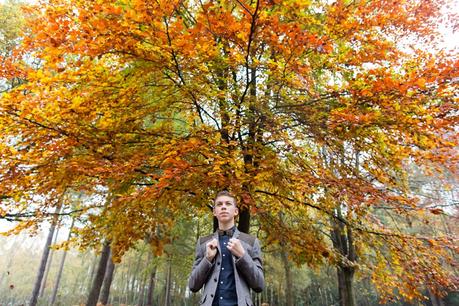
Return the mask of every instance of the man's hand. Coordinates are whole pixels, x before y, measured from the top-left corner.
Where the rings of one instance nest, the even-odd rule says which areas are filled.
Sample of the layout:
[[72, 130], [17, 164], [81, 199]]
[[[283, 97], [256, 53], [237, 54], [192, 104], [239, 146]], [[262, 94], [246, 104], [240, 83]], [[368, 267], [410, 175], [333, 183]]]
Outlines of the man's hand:
[[217, 246], [218, 242], [216, 238], [214, 238], [206, 244], [206, 258], [210, 261], [212, 261], [216, 255], [217, 253]]
[[228, 243], [227, 247], [233, 255], [239, 258], [243, 256], [245, 253], [245, 251], [239, 239], [233, 238], [231, 238]]

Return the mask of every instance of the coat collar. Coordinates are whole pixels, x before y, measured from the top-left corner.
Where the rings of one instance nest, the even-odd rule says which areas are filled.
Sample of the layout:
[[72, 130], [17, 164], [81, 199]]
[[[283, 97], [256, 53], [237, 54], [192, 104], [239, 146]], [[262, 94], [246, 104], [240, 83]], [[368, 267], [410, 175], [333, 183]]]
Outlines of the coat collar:
[[[233, 238], [237, 238], [239, 236], [240, 232], [237, 228], [236, 226], [232, 237]], [[213, 237], [217, 239], [218, 241], [219, 236], [218, 234], [218, 230], [217, 230], [213, 233]]]
[[[233, 234], [232, 238], [238, 238], [239, 234], [240, 236], [240, 232], [236, 227]], [[216, 230], [213, 234], [213, 238], [217, 239], [217, 241], [219, 241], [219, 237], [218, 230]], [[220, 254], [221, 252], [220, 245], [221, 244], [217, 243], [217, 248], [219, 252]]]

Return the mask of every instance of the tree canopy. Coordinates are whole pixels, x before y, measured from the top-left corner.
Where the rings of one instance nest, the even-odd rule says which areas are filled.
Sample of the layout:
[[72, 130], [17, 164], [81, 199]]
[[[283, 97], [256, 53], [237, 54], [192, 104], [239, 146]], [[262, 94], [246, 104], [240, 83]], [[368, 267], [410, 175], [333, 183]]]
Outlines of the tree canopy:
[[[78, 230], [81, 245], [90, 245], [100, 237], [110, 238], [115, 256], [120, 256], [138, 240], [150, 234], [159, 250], [165, 241], [154, 233], [167, 231], [179, 215], [190, 216], [205, 212], [214, 192], [226, 188], [237, 194], [242, 213], [240, 221], [247, 231], [251, 215], [259, 219], [269, 242], [288, 241], [290, 253], [297, 261], [315, 266], [325, 263], [342, 263], [344, 257], [333, 247], [329, 234], [339, 223], [341, 232], [351, 229], [358, 260], [345, 263], [371, 275], [380, 292], [392, 295], [395, 289], [406, 299], [420, 297], [420, 287], [426, 284], [438, 293], [455, 284], [447, 267], [454, 264], [457, 236], [413, 233], [406, 227], [384, 218], [381, 211], [391, 210], [404, 220], [413, 218], [426, 223], [444, 212], [440, 209], [419, 205], [420, 199], [410, 190], [408, 175], [410, 167], [415, 164], [425, 175], [457, 176], [458, 57], [438, 47], [438, 22], [453, 17], [441, 13], [445, 0], [407, 1], [290, 1], [269, 0], [247, 1], [153, 1], [125, 0], [121, 1], [51, 0], [24, 9], [27, 22], [17, 48], [2, 57], [1, 78], [21, 78], [21, 82], [0, 97], [0, 172], [1, 216], [24, 219], [19, 228], [34, 226], [50, 215], [51, 207], [63, 205], [63, 214], [72, 214], [83, 221]], [[73, 192], [85, 193], [90, 199], [76, 208], [65, 199]]]

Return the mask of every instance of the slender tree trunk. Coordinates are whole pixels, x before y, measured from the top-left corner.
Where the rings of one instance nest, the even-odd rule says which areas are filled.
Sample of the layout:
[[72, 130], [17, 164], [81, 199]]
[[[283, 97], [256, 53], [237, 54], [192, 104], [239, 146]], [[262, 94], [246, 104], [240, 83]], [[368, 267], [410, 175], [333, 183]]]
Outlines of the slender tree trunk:
[[55, 282], [51, 298], [50, 299], [50, 305], [54, 305], [56, 299], [59, 286], [63, 271], [65, 261], [67, 253], [67, 251], [63, 251], [65, 252], [62, 255], [62, 256], [57, 277], [57, 278]]
[[110, 251], [110, 242], [106, 241], [103, 246], [103, 249], [100, 257], [98, 266], [97, 271], [95, 277], [93, 281], [92, 287], [87, 300], [86, 306], [96, 306], [104, 278], [108, 259]]
[[[59, 269], [55, 283], [53, 290], [53, 292], [50, 300], [50, 304], [53, 305], [54, 305], [58, 290], [63, 271], [65, 261], [67, 253], [66, 249], [65, 251], [64, 249], [61, 260]], [[72, 222], [70, 227], [69, 232], [67, 239], [67, 242], [71, 237], [71, 232], [73, 228], [74, 223], [74, 219], [72, 219]]]
[[[46, 289], [46, 286], [49, 273], [53, 260], [53, 256], [55, 252], [54, 250], [50, 250], [49, 258], [46, 265], [45, 272], [40, 289], [39, 297], [42, 298]], [[52, 244], [55, 245], [57, 242], [59, 232], [59, 228], [57, 228], [57, 230], [55, 232], [54, 239]]]
[[270, 291], [269, 304], [273, 304], [274, 302], [274, 288], [272, 287], [270, 287]]
[[[286, 288], [285, 292], [286, 302], [286, 306], [293, 306], [293, 283], [291, 269], [291, 265], [288, 258], [287, 245], [287, 244], [286, 240], [282, 237], [281, 236], [280, 244], [281, 248], [280, 253], [282, 262], [284, 267], [285, 275], [285, 280], [286, 280], [285, 284]], [[278, 213], [279, 220], [281, 224], [285, 224], [284, 221], [284, 214], [281, 212]]]
[[130, 280], [131, 278], [130, 284], [130, 288], [129, 297], [130, 295], [129, 301], [134, 304], [136, 295], [135, 289], [137, 284], [137, 277], [139, 273], [140, 264], [142, 257], [142, 252], [139, 256], [139, 257], [136, 264], [135, 269], [132, 274]]
[[283, 248], [281, 251], [281, 258], [284, 266], [286, 281], [286, 306], [293, 306], [293, 294], [292, 290], [293, 288], [293, 284], [291, 270], [291, 266], [289, 262], [287, 253]]
[[132, 304], [134, 300], [134, 289], [136, 281], [136, 275], [135, 271], [131, 271], [131, 273], [128, 277], [128, 300], [129, 304]]
[[282, 301], [281, 292], [283, 291], [282, 288], [282, 284], [279, 282], [277, 290], [277, 299], [276, 303], [277, 301], [276, 305], [281, 304], [285, 301]]
[[84, 291], [89, 292], [91, 289], [92, 283], [94, 278], [95, 272], [97, 265], [97, 261], [98, 257], [97, 254], [93, 254], [89, 253], [89, 255], [93, 255], [92, 259], [91, 264], [88, 268], [88, 272], [86, 273], [86, 277], [85, 277], [80, 289], [81, 289], [82, 293]]
[[165, 306], [171, 306], [171, 275], [172, 265], [170, 255], [169, 255], [167, 267], [166, 281], [165, 300]]
[[141, 282], [139, 290], [140, 291], [139, 294], [137, 302], [138, 305], [142, 306], [144, 305], [145, 297], [144, 299], [145, 294], [145, 290], [147, 278], [147, 276], [145, 273], [144, 275]]
[[147, 297], [145, 305], [148, 306], [152, 306], [153, 304], [153, 299], [155, 284], [156, 272], [157, 268], [158, 267], [154, 266], [149, 276], [149, 284], [148, 288]]
[[110, 293], [110, 289], [113, 278], [115, 267], [114, 263], [113, 263], [111, 251], [109, 251], [110, 255], [108, 260], [105, 274], [103, 283], [103, 287], [101, 293], [100, 299], [98, 300], [103, 304], [101, 305], [106, 305], [108, 302], [109, 297]]
[[124, 297], [124, 304], [128, 304], [129, 296], [129, 280], [130, 278], [129, 271], [131, 271], [131, 266], [132, 266], [131, 262], [129, 262], [127, 272], [126, 270], [125, 277], [125, 285], [123, 289], [124, 293], [123, 295]]
[[147, 289], [148, 274], [144, 274], [142, 281], [142, 285], [140, 288], [140, 297], [138, 303], [140, 306], [144, 306], [145, 304], [145, 296], [147, 293]]
[[30, 301], [30, 306], [36, 306], [37, 304], [39, 292], [42, 282], [50, 250], [50, 247], [58, 219], [58, 213], [62, 205], [61, 202], [55, 210], [55, 215], [51, 224], [46, 243], [43, 252], [40, 264], [35, 283], [34, 287]]
[[122, 304], [122, 297], [126, 296], [125, 295], [125, 287], [126, 273], [123, 269], [121, 272], [120, 283], [119, 281], [120, 286], [118, 298], [118, 303], [121, 304]]
[[330, 302], [329, 300], [329, 296], [326, 290], [324, 289], [319, 288], [320, 292], [321, 299], [325, 305], [329, 305], [334, 304], [332, 299]]

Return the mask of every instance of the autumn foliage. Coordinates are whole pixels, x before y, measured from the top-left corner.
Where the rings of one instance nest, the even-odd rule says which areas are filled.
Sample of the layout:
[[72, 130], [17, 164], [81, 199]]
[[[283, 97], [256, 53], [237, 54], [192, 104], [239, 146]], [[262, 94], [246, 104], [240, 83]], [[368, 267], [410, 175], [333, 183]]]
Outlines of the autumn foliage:
[[[96, 245], [101, 237], [109, 238], [118, 258], [137, 241], [149, 235], [158, 251], [169, 239], [163, 235], [179, 215], [188, 217], [207, 211], [207, 204], [216, 191], [227, 187], [239, 196], [243, 212], [259, 219], [268, 243], [289, 242], [289, 253], [301, 263], [317, 266], [325, 263], [351, 266], [363, 275], [370, 275], [384, 298], [396, 293], [406, 299], [420, 298], [424, 285], [439, 293], [456, 286], [450, 268], [457, 257], [457, 235], [426, 233], [416, 234], [384, 216], [385, 209], [396, 213], [398, 222], [411, 218], [426, 224], [444, 213], [439, 209], [420, 205], [420, 199], [410, 189], [408, 171], [413, 164], [427, 175], [458, 175], [458, 57], [439, 48], [437, 22], [449, 16], [439, 13], [444, 4], [442, 0], [372, 1], [153, 1], [125, 0], [121, 1], [51, 0], [23, 10], [29, 23], [13, 56], [3, 54], [1, 76], [11, 80], [13, 71], [24, 82], [0, 96], [1, 155], [0, 172], [1, 216], [28, 217], [18, 227], [33, 227], [48, 217], [53, 206], [63, 204], [63, 211], [79, 218], [78, 243], [83, 246]], [[326, 232], [351, 230], [356, 254], [351, 261], [334, 247]], [[76, 208], [68, 198], [75, 192], [84, 194], [88, 200]], [[282, 222], [278, 217], [281, 211], [289, 222]]]

